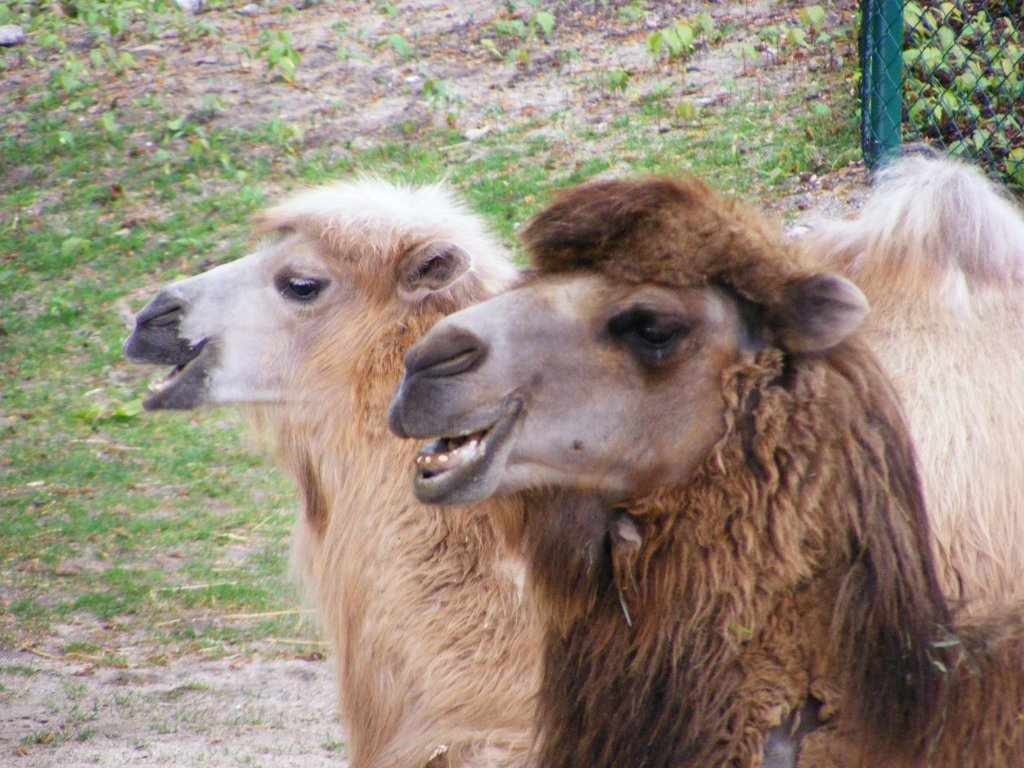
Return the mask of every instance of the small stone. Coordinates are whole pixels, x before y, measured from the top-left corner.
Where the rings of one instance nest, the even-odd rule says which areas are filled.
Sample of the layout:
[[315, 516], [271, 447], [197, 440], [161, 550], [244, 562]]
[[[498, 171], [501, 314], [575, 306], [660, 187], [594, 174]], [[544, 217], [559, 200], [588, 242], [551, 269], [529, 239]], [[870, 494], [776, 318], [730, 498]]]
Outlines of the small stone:
[[205, 0], [175, 0], [177, 5], [183, 10], [192, 14], [196, 14], [203, 10], [205, 5]]
[[475, 141], [481, 139], [489, 133], [492, 128], [488, 125], [483, 125], [483, 126], [466, 130], [464, 134], [467, 141]]
[[0, 46], [7, 47], [17, 46], [26, 43], [27, 37], [22, 27], [11, 25], [0, 26]]
[[250, 17], [258, 15], [260, 12], [260, 8], [254, 3], [250, 3], [238, 9], [237, 13], [243, 16]]

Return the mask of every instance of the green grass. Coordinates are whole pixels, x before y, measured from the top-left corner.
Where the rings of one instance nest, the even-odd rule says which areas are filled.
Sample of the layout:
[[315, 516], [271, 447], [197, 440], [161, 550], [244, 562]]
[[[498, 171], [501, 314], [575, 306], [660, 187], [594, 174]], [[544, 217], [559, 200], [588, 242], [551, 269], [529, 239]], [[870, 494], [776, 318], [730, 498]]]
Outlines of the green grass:
[[[211, 14], [193, 18], [174, 11], [172, 2], [81, 0], [79, 18], [65, 18], [24, 1], [0, 10], [0, 23], [23, 23], [35, 42], [29, 49], [0, 52], [0, 78], [26, 55], [49, 76], [32, 78], [0, 106], [5, 128], [0, 144], [0, 561], [0, 647], [23, 647], [115, 665], [127, 663], [126, 651], [157, 663], [177, 653], [231, 654], [255, 647], [293, 653], [316, 647], [285, 573], [296, 495], [287, 479], [249, 448], [241, 418], [229, 412], [141, 414], [139, 400], [151, 371], [127, 364], [120, 355], [130, 316], [160, 284], [243, 254], [249, 242], [247, 218], [267, 200], [266, 188], [306, 186], [365, 170], [420, 183], [447, 177], [512, 246], [516, 227], [537, 210], [553, 189], [600, 174], [691, 171], [708, 176], [717, 187], [761, 200], [777, 194], [798, 174], [826, 172], [857, 159], [849, 70], [819, 74], [825, 108], [810, 110], [800, 95], [737, 99], [680, 117], [683, 98], [663, 88], [653, 97], [639, 97], [626, 90], [608, 97], [611, 117], [603, 127], [561, 125], [564, 115], [539, 115], [530, 124], [511, 124], [469, 144], [457, 129], [394, 125], [372, 149], [305, 144], [308, 127], [270, 116], [244, 127], [230, 119], [215, 98], [186, 104], [157, 89], [133, 100], [112, 102], [104, 89], [118, 71], [142, 67], [129, 50], [171, 29], [185, 42], [220, 45]], [[57, 626], [79, 625], [75, 640], [64, 642]], [[62, 737], [46, 731], [37, 740]]]

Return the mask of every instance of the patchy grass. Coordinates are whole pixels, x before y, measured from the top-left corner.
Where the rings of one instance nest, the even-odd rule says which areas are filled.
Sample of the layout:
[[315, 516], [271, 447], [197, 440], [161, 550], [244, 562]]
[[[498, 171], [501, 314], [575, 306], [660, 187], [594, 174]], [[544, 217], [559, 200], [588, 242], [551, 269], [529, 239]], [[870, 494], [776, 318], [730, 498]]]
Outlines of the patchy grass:
[[[0, 503], [0, 645], [112, 666], [164, 660], [187, 651], [216, 656], [253, 651], [287, 654], [318, 652], [319, 646], [287, 580], [287, 540], [296, 507], [290, 482], [248, 445], [240, 419], [230, 412], [142, 415], [139, 397], [151, 372], [124, 363], [120, 350], [132, 316], [159, 285], [243, 254], [249, 241], [247, 218], [282, 188], [314, 184], [363, 170], [418, 183], [447, 177], [512, 247], [516, 226], [537, 210], [551, 190], [603, 173], [696, 171], [721, 188], [761, 199], [786, 191], [803, 176], [825, 173], [857, 159], [851, 70], [823, 65], [809, 76], [801, 64], [814, 53], [807, 41], [785, 48], [771, 66], [809, 78], [805, 86], [779, 88], [761, 78], [734, 82], [723, 103], [697, 107], [695, 94], [679, 83], [681, 62], [631, 64], [613, 84], [581, 69], [586, 57], [558, 15], [481, 21], [477, 36], [480, 58], [530, 75], [531, 67], [568, 68], [567, 89], [597, 87], [608, 119], [583, 123], [569, 107], [512, 121], [496, 101], [488, 133], [468, 140], [463, 125], [471, 106], [445, 79], [433, 77], [421, 96], [408, 86], [413, 111], [368, 142], [356, 134], [331, 141], [321, 122], [336, 112], [295, 119], [258, 106], [242, 117], [215, 93], [186, 97], [161, 82], [201, 75], [145, 51], [160, 40], [173, 39], [172, 51], [201, 49], [234, 62], [244, 88], [255, 84], [282, 104], [316, 86], [301, 86], [313, 50], [275, 32], [321, 9], [263, 5], [257, 22], [240, 18], [231, 3], [210, 3], [212, 12], [191, 18], [163, 0], [77, 0], [74, 18], [26, 1], [0, 9], [0, 23], [24, 24], [31, 43], [0, 53], [0, 77], [10, 77], [0, 147]], [[382, 11], [382, 29], [337, 23], [335, 59], [348, 67], [385, 54], [417, 76], [426, 35], [407, 46]], [[33, 744], [93, 737], [88, 727], [42, 731], [30, 737]], [[648, 9], [637, 4], [605, 12], [612, 23], [642, 25]], [[723, 23], [703, 49], [724, 50], [741, 26]], [[249, 43], [232, 35], [248, 23], [254, 29]], [[120, 79], [153, 87], [120, 88]]]

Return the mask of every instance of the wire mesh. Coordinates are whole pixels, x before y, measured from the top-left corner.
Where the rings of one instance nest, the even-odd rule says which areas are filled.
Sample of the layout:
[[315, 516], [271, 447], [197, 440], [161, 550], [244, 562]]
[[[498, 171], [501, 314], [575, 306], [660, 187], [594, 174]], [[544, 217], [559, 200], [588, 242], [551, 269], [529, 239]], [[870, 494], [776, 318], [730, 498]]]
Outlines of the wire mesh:
[[947, 148], [953, 154], [969, 155], [1020, 192], [1024, 191], [1024, 37], [1023, 0], [863, 0], [860, 48], [862, 71], [862, 144], [868, 167], [877, 167], [904, 140], [925, 139]]

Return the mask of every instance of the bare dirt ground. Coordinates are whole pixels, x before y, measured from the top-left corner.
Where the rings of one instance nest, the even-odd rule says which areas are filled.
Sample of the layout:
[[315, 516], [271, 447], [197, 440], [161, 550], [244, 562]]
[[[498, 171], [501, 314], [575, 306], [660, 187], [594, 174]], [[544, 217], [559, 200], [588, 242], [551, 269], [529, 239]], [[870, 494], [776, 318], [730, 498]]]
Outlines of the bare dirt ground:
[[343, 729], [335, 717], [332, 664], [294, 659], [243, 659], [215, 661], [181, 658], [161, 666], [133, 666], [127, 669], [98, 667], [85, 662], [43, 658], [23, 652], [0, 654], [0, 664], [7, 670], [22, 670], [22, 674], [5, 672], [1, 678], [6, 689], [0, 698], [0, 761], [3, 765], [72, 768], [83, 766], [334, 766], [345, 766]]
[[[821, 65], [813, 61], [779, 64], [753, 31], [794, 11], [764, 0], [686, 5], [686, 16], [708, 11], [719, 26], [738, 25], [732, 41], [757, 43], [761, 60], [752, 66], [720, 45], [699, 52], [684, 70], [652, 66], [646, 37], [683, 11], [676, 3], [649, 3], [640, 25], [624, 22], [620, 3], [557, 3], [558, 47], [528, 42], [527, 60], [507, 61], [481, 45], [482, 38], [492, 38], [503, 55], [512, 44], [492, 35], [495, 21], [527, 20], [533, 7], [475, 0], [453, 4], [432, 0], [393, 3], [310, 3], [283, 17], [273, 6], [243, 5], [202, 14], [223, 33], [215, 43], [169, 34], [132, 50], [140, 66], [104, 89], [106, 102], [124, 104], [153, 88], [176, 93], [184, 108], [198, 109], [205, 98], [216, 97], [232, 120], [241, 125], [265, 120], [269, 113], [303, 127], [305, 147], [368, 148], [409, 126], [443, 123], [452, 109], [471, 153], [474, 139], [503, 124], [536, 125], [535, 131], [556, 133], [565, 144], [567, 161], [614, 151], [614, 130], [597, 131], [602, 138], [585, 143], [574, 135], [576, 127], [603, 128], [626, 106], [611, 93], [603, 73], [616, 69], [631, 72], [630, 87], [641, 94], [666, 81], [699, 107], [750, 97], [768, 83], [774, 90], [802, 87], [801, 68]], [[23, 649], [0, 652], [0, 763], [25, 768], [137, 765], [160, 766], [345, 766], [344, 731], [334, 712], [334, 688], [331, 662], [255, 656], [218, 661], [181, 657], [157, 666], [140, 659], [121, 669], [92, 665], [87, 659], [40, 655]], [[854, 168], [829, 176], [809, 178], [776, 206], [787, 211], [838, 213], [857, 205], [866, 192], [864, 169]], [[302, 57], [294, 86], [268, 75], [265, 63], [244, 55], [266, 29], [287, 29]], [[14, 98], [46, 74], [14, 69], [0, 86], [0, 92]], [[445, 82], [448, 104], [431, 106], [422, 93], [426, 81]], [[379, 40], [396, 33], [415, 50], [414, 58]]]

